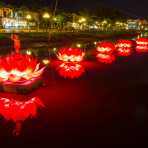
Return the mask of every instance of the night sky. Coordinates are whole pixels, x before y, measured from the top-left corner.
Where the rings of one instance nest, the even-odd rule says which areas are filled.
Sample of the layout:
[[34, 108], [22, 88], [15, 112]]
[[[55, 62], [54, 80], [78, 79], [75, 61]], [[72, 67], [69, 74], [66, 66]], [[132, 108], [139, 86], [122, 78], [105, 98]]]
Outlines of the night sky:
[[[62, 9], [68, 10], [72, 10], [75, 11], [80, 10], [86, 8], [90, 10], [91, 11], [96, 9], [100, 6], [104, 7], [108, 7], [120, 9], [122, 12], [128, 15], [135, 17], [147, 17], [148, 15], [148, 9], [147, 11], [148, 4], [148, 0], [58, 0], [59, 2], [59, 3], [58, 7]], [[53, 6], [56, 0], [1, 0], [7, 3], [21, 5], [27, 5], [32, 6], [32, 4], [33, 3], [38, 6], [46, 6], [48, 5]], [[32, 3], [31, 2], [32, 1]]]

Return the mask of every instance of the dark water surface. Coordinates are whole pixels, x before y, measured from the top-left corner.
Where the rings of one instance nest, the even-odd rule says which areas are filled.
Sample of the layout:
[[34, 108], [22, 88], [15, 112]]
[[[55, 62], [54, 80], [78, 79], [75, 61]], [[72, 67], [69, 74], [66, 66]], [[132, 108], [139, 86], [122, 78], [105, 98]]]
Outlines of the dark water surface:
[[[12, 123], [8, 123], [3, 120], [0, 120], [0, 144], [11, 145], [20, 147], [24, 146], [33, 145], [35, 146], [47, 144], [47, 147], [87, 147], [97, 147], [100, 145], [134, 145], [138, 144], [141, 145], [147, 142], [146, 141], [148, 126], [148, 54], [142, 54], [135, 53], [131, 56], [122, 58], [118, 58], [112, 65], [105, 65], [95, 61], [86, 61], [86, 72], [81, 78], [72, 80], [61, 78], [53, 68], [51, 64], [45, 73], [44, 79], [45, 85], [34, 91], [26, 95], [25, 97], [30, 97], [39, 96], [46, 106], [44, 109], [40, 109], [37, 118], [31, 120], [29, 119], [24, 122], [22, 132], [20, 137], [14, 137], [11, 135], [11, 131], [14, 125]], [[17, 94], [10, 94], [1, 92], [0, 95], [4, 97], [8, 96], [17, 97]]]

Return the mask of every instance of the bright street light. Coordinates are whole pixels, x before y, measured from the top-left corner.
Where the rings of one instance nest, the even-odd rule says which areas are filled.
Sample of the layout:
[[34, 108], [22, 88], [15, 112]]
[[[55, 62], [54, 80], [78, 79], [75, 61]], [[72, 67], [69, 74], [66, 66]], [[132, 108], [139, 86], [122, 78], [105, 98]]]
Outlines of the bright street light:
[[83, 17], [79, 19], [78, 22], [81, 23], [86, 22], [86, 18]]
[[55, 17], [52, 19], [55, 21], [59, 20]]
[[33, 17], [29, 14], [27, 14], [26, 17], [27, 20], [31, 20], [32, 18]]
[[49, 19], [51, 17], [49, 13], [45, 12], [47, 13], [44, 13], [42, 17], [45, 19]]

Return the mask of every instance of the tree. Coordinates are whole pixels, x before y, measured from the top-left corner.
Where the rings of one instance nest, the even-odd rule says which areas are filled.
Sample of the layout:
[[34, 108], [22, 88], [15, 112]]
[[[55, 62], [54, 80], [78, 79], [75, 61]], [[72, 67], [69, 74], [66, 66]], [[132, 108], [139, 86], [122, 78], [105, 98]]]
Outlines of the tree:
[[6, 5], [4, 2], [0, 1], [0, 8], [3, 7], [7, 6]]

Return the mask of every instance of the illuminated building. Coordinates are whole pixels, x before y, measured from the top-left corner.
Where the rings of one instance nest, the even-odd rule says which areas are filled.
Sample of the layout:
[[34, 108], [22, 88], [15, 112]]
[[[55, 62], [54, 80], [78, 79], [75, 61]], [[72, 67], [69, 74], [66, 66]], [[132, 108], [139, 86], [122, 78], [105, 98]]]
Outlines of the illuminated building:
[[22, 20], [13, 18], [2, 18], [2, 24], [3, 28], [8, 29], [22, 29], [27, 27], [27, 21], [26, 20]]
[[0, 16], [1, 18], [5, 17], [9, 18], [7, 17], [13, 17], [13, 9], [7, 7], [4, 7], [0, 8]]
[[131, 19], [127, 21], [127, 29], [132, 30], [138, 30], [139, 29], [139, 25], [138, 20], [131, 20]]

